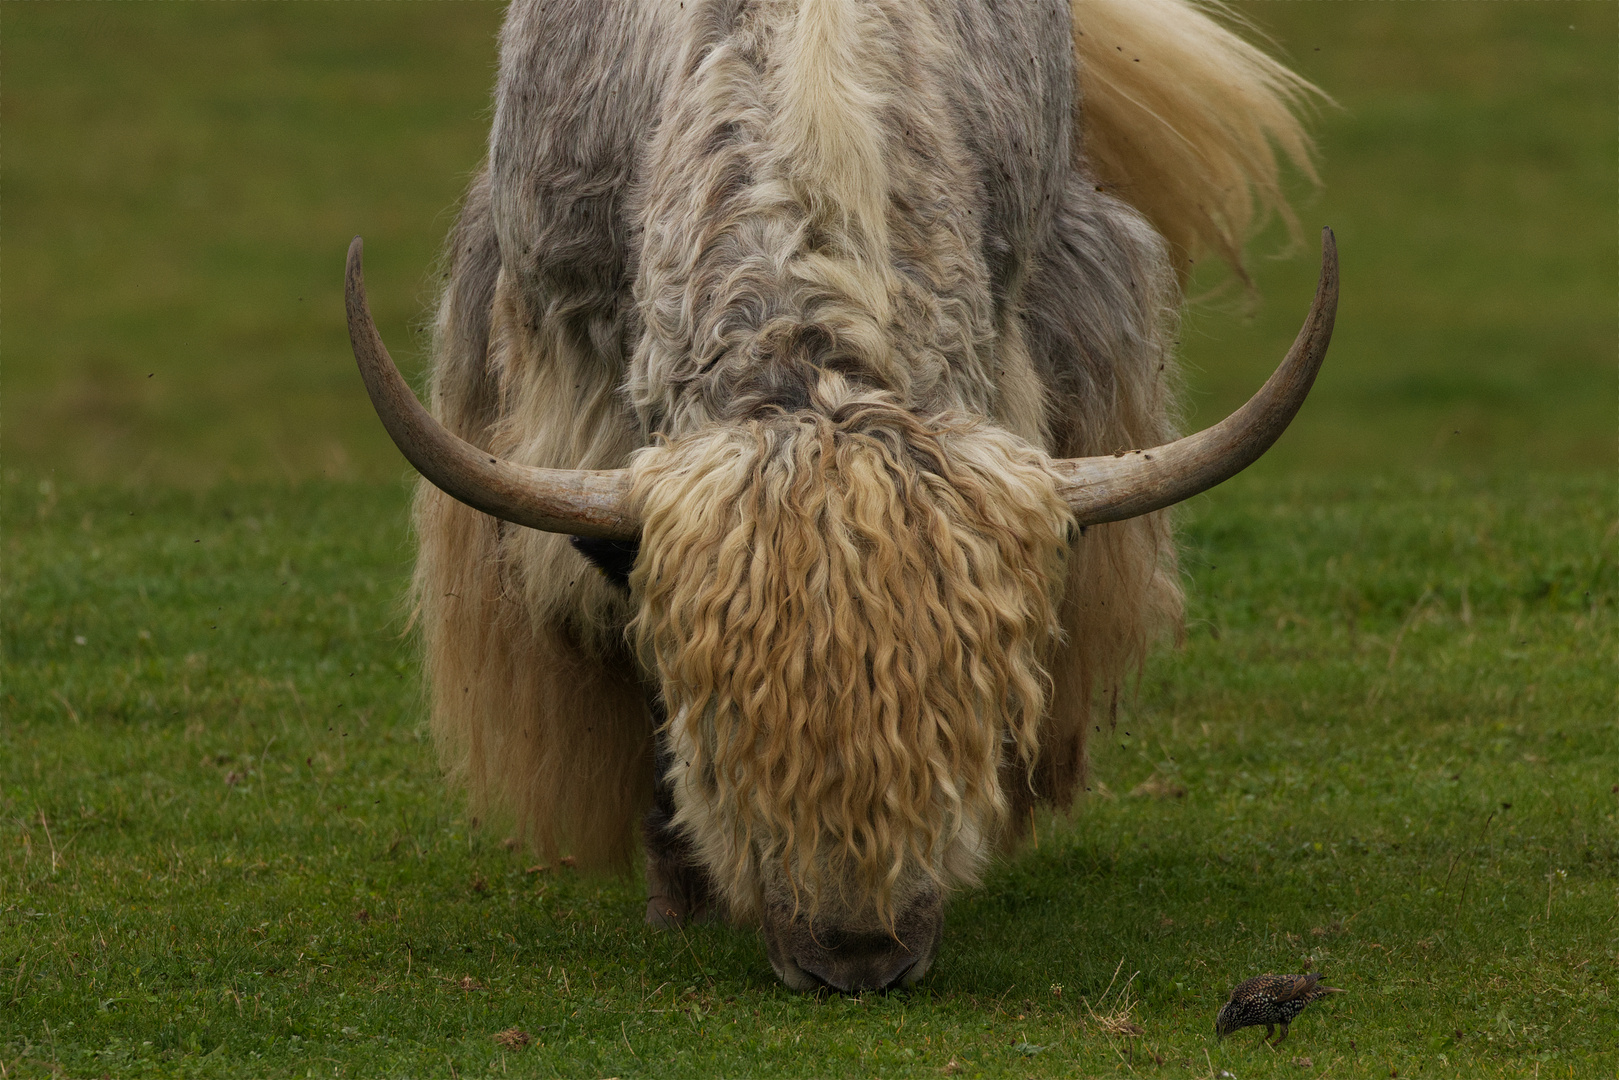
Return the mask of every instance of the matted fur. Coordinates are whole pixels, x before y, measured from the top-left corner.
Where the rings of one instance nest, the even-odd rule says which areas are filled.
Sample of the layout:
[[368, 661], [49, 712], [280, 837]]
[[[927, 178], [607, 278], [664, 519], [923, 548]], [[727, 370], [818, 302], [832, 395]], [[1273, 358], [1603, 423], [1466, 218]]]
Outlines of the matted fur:
[[1295, 238], [1299, 229], [1282, 190], [1278, 152], [1314, 182], [1313, 146], [1298, 117], [1302, 104], [1326, 98], [1320, 90], [1222, 24], [1215, 16], [1234, 19], [1226, 5], [1210, 0], [1073, 0], [1075, 42], [1080, 64], [1080, 93], [1075, 112], [1085, 134], [1079, 151], [1098, 177], [1144, 214], [1175, 248], [1176, 265], [1183, 278], [1202, 251], [1213, 251], [1244, 277], [1241, 255], [1244, 244], [1269, 211], [1280, 215]]
[[[1259, 204], [1277, 192], [1269, 140], [1307, 164], [1285, 116], [1302, 85], [1183, 0], [1033, 0], [995, 5], [973, 1], [514, 0], [504, 29], [489, 166], [473, 185], [449, 246], [433, 356], [432, 409], [458, 435], [519, 462], [556, 467], [617, 468], [662, 437], [673, 441], [640, 461], [644, 491], [668, 516], [646, 550], [714, 550], [726, 519], [708, 512], [792, 487], [787, 473], [738, 477], [737, 459], [782, 467], [820, 443], [799, 430], [830, 428], [863, 483], [826, 492], [906, 491], [850, 511], [880, 515], [924, 507], [949, 537], [1004, 501], [1040, 516], [1024, 454], [1075, 456], [1156, 444], [1174, 436], [1174, 337], [1181, 249], [1204, 244], [1232, 257]], [[660, 680], [623, 639], [637, 608], [557, 537], [497, 524], [422, 484], [415, 513], [421, 548], [415, 582], [435, 734], [445, 765], [468, 786], [477, 814], [509, 814], [540, 849], [601, 866], [625, 861], [653, 784], [647, 692]], [[999, 797], [1011, 805], [1002, 836], [972, 838], [972, 852], [1015, 838], [1031, 795], [1066, 808], [1080, 782], [1094, 703], [1106, 708], [1155, 635], [1175, 625], [1181, 604], [1167, 514], [1091, 528], [1071, 546], [1043, 681], [1026, 668], [1046, 706], [1030, 741], [1031, 690], [1010, 716], [1020, 742], [996, 788], [978, 768], [948, 796], [930, 772], [906, 773], [904, 805]], [[970, 413], [986, 421], [957, 430], [884, 421], [841, 433], [828, 412], [778, 431], [760, 412], [796, 404], [805, 372], [840, 371], [915, 417]], [[830, 828], [806, 844], [798, 821], [789, 858], [840, 846], [886, 878], [895, 848], [873, 830]], [[705, 454], [730, 454], [711, 503], [652, 491]], [[1012, 462], [980, 501], [942, 510], [931, 476], [976, 474]], [[937, 443], [936, 466], [878, 455], [913, 439]], [[904, 844], [935, 850], [961, 819], [942, 815]], [[815, 809], [832, 823], [855, 822], [861, 794]], [[1123, 67], [1093, 43], [1156, 44]], [[1048, 507], [1029, 535], [1039, 545], [1061, 530], [1062, 511]], [[892, 762], [927, 760], [920, 741], [892, 751]], [[914, 575], [921, 549], [903, 546], [894, 557]], [[981, 766], [986, 744], [948, 749]], [[1257, 144], [1249, 108], [1255, 86], [1261, 95]], [[777, 807], [750, 827], [794, 818]], [[1028, 552], [1006, 565], [1045, 566]], [[899, 827], [886, 806], [872, 820]]]
[[852, 394], [838, 376], [827, 377], [812, 410], [710, 429], [636, 455], [635, 491], [644, 513], [643, 549], [631, 583], [643, 606], [633, 629], [659, 675], [668, 712], [679, 825], [692, 839], [735, 910], [756, 910], [761, 881], [778, 878], [813, 912], [830, 890], [841, 907], [868, 900], [883, 918], [908, 865], [946, 888], [974, 878], [1008, 812], [999, 772], [1008, 749], [1027, 766], [1036, 758], [1049, 684], [1042, 662], [1057, 641], [1056, 615], [1071, 521], [1042, 453], [983, 421], [961, 416], [921, 419], [883, 394]]

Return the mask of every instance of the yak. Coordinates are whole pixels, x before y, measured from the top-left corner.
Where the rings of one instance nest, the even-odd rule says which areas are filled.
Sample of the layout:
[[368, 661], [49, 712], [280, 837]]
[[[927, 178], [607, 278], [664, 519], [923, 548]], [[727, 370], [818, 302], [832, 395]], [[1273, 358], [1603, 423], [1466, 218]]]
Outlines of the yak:
[[1299, 113], [1315, 89], [1240, 36], [1219, 12], [1182, 0], [513, 0], [502, 30], [491, 139], [447, 244], [425, 410], [390, 360], [367, 310], [358, 237], [349, 250], [347, 299], [352, 345], [379, 416], [419, 474], [415, 595], [435, 741], [480, 814], [503, 812], [538, 850], [610, 868], [643, 847], [651, 924], [720, 917], [760, 926], [773, 969], [790, 988], [853, 991], [910, 986], [935, 963], [947, 898], [1025, 834], [1036, 804], [1068, 809], [1086, 771], [1086, 732], [1182, 605], [1168, 507], [1229, 477], [1264, 453], [1303, 402], [1326, 351], [1336, 306], [1336, 257], [1328, 231], [1314, 307], [1282, 366], [1244, 408], [1214, 427], [1176, 439], [1174, 335], [1192, 260], [1210, 251], [1237, 269], [1249, 227], [1272, 210], [1287, 215], [1277, 176], [1288, 158], [1314, 176]]

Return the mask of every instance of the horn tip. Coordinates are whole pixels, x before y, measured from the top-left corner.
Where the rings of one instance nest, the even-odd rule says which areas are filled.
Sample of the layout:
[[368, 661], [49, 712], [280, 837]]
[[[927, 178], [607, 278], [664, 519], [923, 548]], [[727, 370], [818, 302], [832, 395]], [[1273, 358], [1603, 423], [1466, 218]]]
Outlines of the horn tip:
[[1336, 293], [1338, 273], [1338, 255], [1334, 231], [1328, 226], [1324, 226], [1322, 230], [1321, 274], [1320, 288]]
[[358, 281], [363, 273], [363, 242], [361, 237], [356, 235], [352, 240], [348, 248], [346, 259], [346, 277], [352, 283]]

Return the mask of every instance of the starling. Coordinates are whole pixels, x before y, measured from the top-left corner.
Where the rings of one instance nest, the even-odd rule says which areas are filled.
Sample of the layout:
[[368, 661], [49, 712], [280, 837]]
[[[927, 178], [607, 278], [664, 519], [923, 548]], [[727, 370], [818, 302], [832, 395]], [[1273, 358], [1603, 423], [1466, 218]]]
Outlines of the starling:
[[1247, 1026], [1266, 1025], [1266, 1039], [1271, 1038], [1275, 1025], [1280, 1024], [1281, 1032], [1272, 1045], [1278, 1045], [1287, 1037], [1289, 1025], [1308, 1004], [1326, 995], [1345, 992], [1341, 989], [1320, 985], [1320, 974], [1292, 975], [1265, 974], [1245, 981], [1234, 988], [1228, 1000], [1220, 1009], [1216, 1021], [1216, 1032], [1220, 1038]]

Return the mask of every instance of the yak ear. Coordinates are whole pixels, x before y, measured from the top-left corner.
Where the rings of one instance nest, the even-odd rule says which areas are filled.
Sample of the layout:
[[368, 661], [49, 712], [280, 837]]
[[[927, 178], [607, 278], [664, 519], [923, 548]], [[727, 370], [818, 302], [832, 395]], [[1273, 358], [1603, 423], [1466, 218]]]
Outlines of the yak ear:
[[569, 537], [571, 545], [600, 571], [613, 584], [629, 592], [628, 579], [639, 553], [639, 542], [604, 539], [574, 535]]

